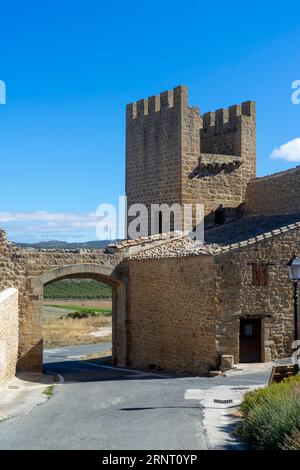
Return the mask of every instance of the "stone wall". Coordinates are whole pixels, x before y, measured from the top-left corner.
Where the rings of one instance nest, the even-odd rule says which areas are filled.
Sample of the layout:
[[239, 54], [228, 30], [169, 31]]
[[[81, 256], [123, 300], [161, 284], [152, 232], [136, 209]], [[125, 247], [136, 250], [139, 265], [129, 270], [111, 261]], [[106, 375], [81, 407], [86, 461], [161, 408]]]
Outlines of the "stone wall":
[[0, 387], [6, 384], [11, 379], [14, 377], [16, 369], [18, 350], [18, 290], [11, 288], [0, 292]]
[[221, 109], [214, 112], [205, 113], [202, 120], [193, 108], [186, 107], [183, 114], [182, 129], [183, 136], [182, 151], [182, 203], [200, 203], [204, 204], [205, 214], [213, 214], [221, 205], [225, 208], [236, 208], [244, 202], [247, 185], [251, 179], [256, 176], [256, 116], [255, 103], [249, 101], [237, 106], [233, 106], [228, 109]]
[[215, 287], [215, 269], [212, 257], [208, 256], [196, 257], [144, 260], [146, 261], [130, 260], [130, 335], [131, 339], [130, 356], [131, 364], [137, 367], [145, 367], [154, 366], [178, 371], [185, 370], [196, 373], [205, 372], [215, 365], [216, 354], [215, 345], [215, 313], [214, 309]]
[[[216, 327], [218, 355], [225, 354], [234, 354], [235, 361], [239, 361], [239, 318], [262, 318], [262, 361], [268, 361], [279, 358], [291, 356], [294, 330], [293, 284], [288, 278], [286, 263], [295, 255], [300, 256], [300, 232], [299, 228], [269, 238], [262, 242], [249, 244], [240, 250], [237, 250], [215, 257], [218, 270], [216, 287], [217, 323]], [[268, 286], [252, 286], [252, 263], [268, 264]]]
[[0, 229], [0, 291], [12, 287], [12, 288], [17, 287], [15, 284], [15, 279], [16, 275], [14, 263], [13, 258], [14, 249], [12, 244], [7, 240], [6, 235], [4, 231]]
[[272, 175], [252, 180], [248, 186], [246, 195], [245, 212], [248, 215], [256, 215], [261, 214], [265, 215], [284, 214], [300, 213], [300, 165], [299, 167]]

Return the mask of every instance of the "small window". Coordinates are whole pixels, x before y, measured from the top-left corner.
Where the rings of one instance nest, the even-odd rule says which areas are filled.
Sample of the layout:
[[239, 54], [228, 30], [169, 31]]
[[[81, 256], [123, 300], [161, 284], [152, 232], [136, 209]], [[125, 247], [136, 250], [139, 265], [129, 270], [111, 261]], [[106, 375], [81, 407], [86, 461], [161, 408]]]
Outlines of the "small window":
[[252, 285], [255, 286], [268, 286], [268, 265], [264, 264], [252, 264]]
[[249, 323], [250, 324], [245, 324], [244, 327], [244, 335], [245, 337], [249, 337], [253, 336], [253, 325]]

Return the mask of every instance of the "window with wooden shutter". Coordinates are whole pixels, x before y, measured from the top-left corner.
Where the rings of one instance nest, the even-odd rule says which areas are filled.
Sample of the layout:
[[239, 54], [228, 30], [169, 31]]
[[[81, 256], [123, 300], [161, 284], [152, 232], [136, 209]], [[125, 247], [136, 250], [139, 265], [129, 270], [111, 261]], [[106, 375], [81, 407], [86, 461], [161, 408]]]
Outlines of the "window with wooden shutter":
[[253, 265], [252, 263], [252, 285], [255, 286], [268, 286], [268, 265], [266, 264], [259, 264], [254, 263]]

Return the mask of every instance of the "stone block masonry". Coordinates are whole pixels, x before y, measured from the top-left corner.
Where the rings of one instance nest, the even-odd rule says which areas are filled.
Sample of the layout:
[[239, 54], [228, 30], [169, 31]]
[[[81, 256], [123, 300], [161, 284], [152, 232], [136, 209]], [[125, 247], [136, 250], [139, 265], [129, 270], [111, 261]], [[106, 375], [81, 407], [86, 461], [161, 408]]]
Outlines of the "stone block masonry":
[[214, 112], [209, 112], [200, 117], [193, 108], [186, 107], [182, 124], [182, 203], [202, 203], [205, 207], [205, 215], [214, 214], [218, 208], [236, 208], [244, 203], [247, 186], [250, 180], [256, 176], [256, 109], [255, 102], [249, 101], [241, 104], [232, 106], [228, 109], [220, 109]]
[[164, 92], [157, 96], [150, 97], [128, 105], [126, 115], [126, 194], [128, 198], [128, 207], [135, 203], [143, 203], [149, 211], [151, 204], [167, 203], [166, 204], [181, 203], [181, 124], [184, 95], [183, 87], [178, 87], [173, 90]]
[[18, 324], [19, 320], [18, 315], [18, 293], [17, 289], [10, 288], [0, 292], [0, 387], [9, 382], [15, 376], [18, 352]]
[[130, 357], [132, 365], [143, 368], [156, 367], [179, 371], [188, 371], [196, 373], [205, 373], [216, 365], [216, 350], [215, 331], [216, 317], [214, 309], [215, 289], [215, 268], [214, 261], [212, 256], [142, 260], [130, 260], [130, 280], [131, 284], [130, 295], [131, 352]]
[[300, 166], [288, 170], [263, 177], [254, 179], [249, 183], [246, 194], [245, 211], [246, 215], [259, 215], [300, 214]]
[[[225, 208], [236, 208], [244, 202], [247, 184], [256, 176], [256, 113], [255, 102], [249, 101], [223, 109], [201, 115], [198, 108], [189, 106], [188, 101], [188, 89], [184, 86], [179, 86], [158, 95], [128, 105], [126, 115], [126, 192], [129, 206], [135, 203], [145, 204], [150, 210], [150, 204], [181, 204], [204, 204], [206, 215], [212, 213], [221, 206]], [[158, 227], [153, 231], [158, 232]]]
[[[295, 228], [286, 228], [276, 234], [267, 233], [265, 239], [228, 252], [215, 257], [217, 269], [216, 282], [216, 332], [217, 350], [219, 355], [232, 354], [236, 363], [239, 362], [239, 336], [240, 318], [259, 318], [262, 324], [261, 353], [261, 360], [265, 362], [291, 356], [294, 328], [293, 284], [288, 278], [286, 264], [295, 255], [300, 256], [299, 244], [300, 240], [300, 230], [297, 225]], [[265, 265], [268, 273], [268, 282], [266, 286], [254, 286], [252, 280], [252, 264]], [[300, 335], [300, 326], [297, 334]]]

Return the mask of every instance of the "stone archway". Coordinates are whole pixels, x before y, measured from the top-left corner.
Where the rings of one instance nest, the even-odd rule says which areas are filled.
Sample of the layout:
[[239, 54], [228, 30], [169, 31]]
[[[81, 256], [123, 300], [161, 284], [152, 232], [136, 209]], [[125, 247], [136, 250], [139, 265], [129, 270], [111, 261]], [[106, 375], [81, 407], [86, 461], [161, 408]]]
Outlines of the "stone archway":
[[42, 320], [43, 290], [44, 286], [58, 280], [69, 278], [89, 278], [103, 282], [111, 286], [113, 291], [112, 326], [112, 344], [113, 364], [119, 366], [125, 366], [127, 361], [126, 334], [126, 287], [121, 275], [111, 267], [99, 264], [84, 263], [82, 264], [74, 264], [62, 266], [47, 270], [40, 275], [31, 277], [28, 281], [27, 288], [30, 292], [29, 299], [30, 303], [25, 307], [28, 314], [28, 325], [23, 325], [23, 333], [26, 333], [27, 340], [23, 341], [23, 347], [20, 352], [18, 366], [22, 370], [42, 370], [43, 360], [43, 335]]

